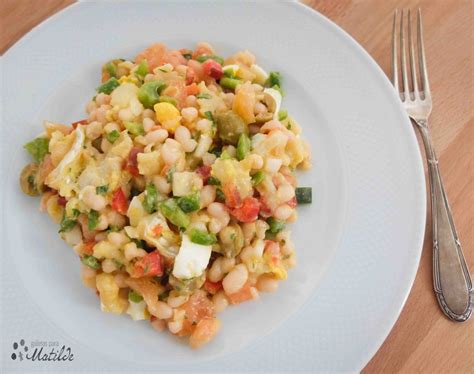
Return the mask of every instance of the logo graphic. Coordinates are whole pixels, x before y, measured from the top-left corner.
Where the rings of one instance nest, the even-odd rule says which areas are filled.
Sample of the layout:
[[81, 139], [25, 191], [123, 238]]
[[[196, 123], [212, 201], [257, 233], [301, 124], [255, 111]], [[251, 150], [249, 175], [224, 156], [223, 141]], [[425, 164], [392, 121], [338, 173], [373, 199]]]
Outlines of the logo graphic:
[[25, 344], [25, 340], [23, 339], [21, 339], [18, 345], [17, 341], [13, 343], [13, 349], [14, 351], [11, 356], [12, 360], [16, 360], [18, 357], [20, 361], [23, 361], [23, 355], [26, 355], [27, 351], [28, 353], [28, 348]]
[[60, 345], [58, 341], [43, 341], [35, 340], [30, 343], [28, 347], [24, 339], [22, 339], [18, 342], [13, 342], [13, 351], [11, 355], [11, 359], [21, 361], [25, 360], [32, 361], [46, 361], [48, 362], [55, 361], [59, 362], [64, 361], [73, 361], [74, 357], [71, 348], [64, 345]]

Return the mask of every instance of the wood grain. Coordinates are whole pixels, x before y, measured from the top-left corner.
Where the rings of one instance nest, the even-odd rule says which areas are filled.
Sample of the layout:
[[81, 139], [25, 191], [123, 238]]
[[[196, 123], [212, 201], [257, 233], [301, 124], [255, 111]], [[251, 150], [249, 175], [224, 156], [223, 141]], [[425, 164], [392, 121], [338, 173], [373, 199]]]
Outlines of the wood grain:
[[[434, 142], [440, 161], [440, 166], [455, 219], [458, 232], [470, 270], [474, 273], [474, 52], [474, 0], [305, 0], [304, 2], [335, 22], [355, 38], [372, 56], [386, 73], [390, 73], [390, 49], [391, 19], [395, 8], [415, 9], [422, 7], [425, 32], [425, 44], [434, 103], [430, 125]], [[463, 324], [455, 324], [446, 319], [439, 309], [432, 290], [431, 220], [428, 218], [425, 243], [417, 277], [406, 304], [395, 326], [382, 346], [364, 370], [365, 373], [415, 373], [474, 373], [474, 318]], [[1, 25], [0, 38], [0, 50], [2, 54], [23, 35], [44, 19], [73, 2], [72, 0], [0, 0]]]

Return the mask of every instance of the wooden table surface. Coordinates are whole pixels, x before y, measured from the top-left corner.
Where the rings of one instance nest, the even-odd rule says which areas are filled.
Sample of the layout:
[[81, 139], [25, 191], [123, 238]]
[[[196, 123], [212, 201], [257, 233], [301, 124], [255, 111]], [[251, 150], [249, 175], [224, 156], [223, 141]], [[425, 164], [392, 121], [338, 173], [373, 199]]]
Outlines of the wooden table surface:
[[[415, 9], [421, 6], [423, 13], [428, 69], [434, 104], [430, 125], [442, 172], [459, 235], [470, 271], [474, 274], [474, 45], [474, 0], [305, 0], [307, 4], [337, 23], [357, 40], [379, 64], [386, 73], [390, 73], [390, 42], [392, 14], [395, 8]], [[417, 276], [407, 302], [396, 324], [383, 345], [364, 370], [365, 373], [395, 372], [452, 373], [474, 373], [474, 318], [463, 324], [452, 323], [445, 318], [438, 307], [432, 288], [432, 265], [431, 220], [428, 218], [425, 243]], [[0, 0], [0, 53], [2, 54], [23, 35], [40, 22], [74, 1], [70, 0]]]

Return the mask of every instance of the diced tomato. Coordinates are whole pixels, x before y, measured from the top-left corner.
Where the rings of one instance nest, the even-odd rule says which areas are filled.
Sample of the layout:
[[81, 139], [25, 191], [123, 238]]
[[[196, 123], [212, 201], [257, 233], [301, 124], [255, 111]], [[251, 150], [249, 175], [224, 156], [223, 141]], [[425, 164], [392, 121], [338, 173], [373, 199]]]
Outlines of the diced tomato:
[[75, 129], [76, 129], [78, 125], [86, 125], [88, 124], [88, 120], [86, 119], [78, 121], [77, 121], [73, 123], [72, 124], [71, 126]]
[[217, 80], [221, 78], [223, 74], [223, 70], [221, 65], [215, 61], [211, 59], [209, 59], [203, 63], [202, 66], [205, 75], [206, 75]]
[[249, 282], [248, 282], [237, 292], [232, 294], [226, 295], [229, 300], [231, 304], [237, 304], [253, 299], [253, 296], [251, 291], [251, 287]]
[[190, 84], [185, 87], [185, 91], [188, 96], [191, 95], [195, 95], [199, 94], [200, 91], [198, 85], [197, 87], [196, 83], [191, 83], [193, 84]]
[[207, 165], [204, 165], [196, 169], [196, 172], [200, 175], [203, 180], [204, 184], [207, 184], [208, 180], [210, 176], [211, 170], [211, 166]]
[[93, 253], [93, 247], [94, 247], [96, 243], [95, 240], [93, 240], [85, 242], [83, 247], [82, 250], [83, 253], [88, 255], [92, 255]]
[[233, 209], [230, 212], [235, 218], [242, 222], [252, 222], [256, 220], [258, 216], [260, 209], [260, 203], [256, 198], [252, 197], [245, 198], [241, 207]]
[[297, 202], [296, 197], [295, 195], [292, 199], [287, 202], [287, 205], [291, 207], [291, 208], [295, 208], [297, 206]]
[[222, 282], [212, 282], [209, 280], [207, 278], [204, 284], [204, 289], [208, 292], [213, 295], [219, 291], [221, 288], [222, 290]]
[[278, 243], [274, 241], [270, 240], [266, 240], [265, 242], [265, 246], [264, 253], [271, 258], [272, 263], [277, 264], [280, 259], [280, 247]]
[[57, 204], [64, 207], [66, 205], [67, 201], [67, 199], [65, 197], [58, 195], [57, 202], [59, 203]]
[[158, 251], [154, 251], [141, 258], [135, 263], [133, 267], [133, 271], [131, 277], [136, 278], [154, 276], [159, 276], [163, 275], [163, 270], [161, 262], [161, 257]]
[[131, 174], [135, 176], [139, 175], [138, 165], [137, 156], [141, 151], [139, 148], [133, 147], [130, 152], [128, 157], [124, 168]]
[[214, 309], [214, 305], [208, 297], [204, 290], [196, 290], [190, 297], [188, 301], [179, 308], [179, 310], [184, 310], [186, 317], [183, 322], [183, 328], [177, 335], [181, 337], [186, 336], [192, 333], [195, 329], [197, 324], [203, 319], [207, 319], [214, 318], [215, 314]]
[[224, 194], [226, 198], [226, 205], [231, 208], [237, 208], [242, 206], [242, 200], [240, 195], [235, 185], [227, 183], [222, 187], [222, 191]]
[[155, 322], [153, 321], [157, 320], [157, 317], [156, 317], [152, 315], [150, 317], [150, 322]]
[[[187, 71], [186, 72], [186, 84], [189, 85], [196, 84], [192, 82], [196, 81], [195, 80], [196, 76], [195, 70], [192, 68], [188, 67]], [[187, 94], [190, 95], [191, 95], [191, 93]], [[195, 91], [194, 87], [193, 90]], [[197, 94], [199, 91], [198, 89], [198, 91]], [[195, 94], [194, 92], [193, 94]]]
[[163, 228], [162, 226], [158, 224], [159, 225], [154, 226], [152, 230], [153, 234], [156, 236], [160, 236], [162, 234]]
[[122, 189], [120, 188], [114, 192], [112, 200], [112, 208], [118, 212], [122, 214], [126, 214], [128, 207], [128, 203], [125, 195]]

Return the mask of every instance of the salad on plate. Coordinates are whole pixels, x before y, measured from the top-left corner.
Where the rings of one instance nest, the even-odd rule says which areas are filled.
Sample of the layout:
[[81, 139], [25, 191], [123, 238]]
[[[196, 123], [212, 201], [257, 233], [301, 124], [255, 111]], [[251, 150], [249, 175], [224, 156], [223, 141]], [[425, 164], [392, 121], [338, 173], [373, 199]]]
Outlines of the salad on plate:
[[297, 204], [311, 203], [311, 187], [297, 187], [295, 170], [310, 168], [310, 148], [301, 136], [301, 128], [282, 106], [282, 76], [277, 72], [267, 72], [257, 64], [255, 56], [246, 50], [224, 59], [207, 43], [199, 43], [194, 50], [171, 50], [162, 44], [151, 45], [132, 60], [116, 59], [106, 62], [102, 68], [102, 78], [96, 94], [86, 105], [87, 118], [70, 124], [44, 121], [44, 133], [24, 146], [35, 160], [24, 168], [20, 177], [21, 189], [30, 196], [41, 195], [40, 207], [59, 225], [59, 234], [80, 257], [83, 283], [98, 294], [102, 311], [129, 315], [134, 320], [148, 320], [157, 331], [167, 330], [179, 337], [189, 337], [190, 347], [197, 348], [210, 341], [219, 330], [220, 323], [215, 315], [227, 307], [258, 298], [259, 292], [275, 292], [280, 281], [287, 278], [287, 270], [295, 266], [295, 249], [286, 224], [297, 221]]

